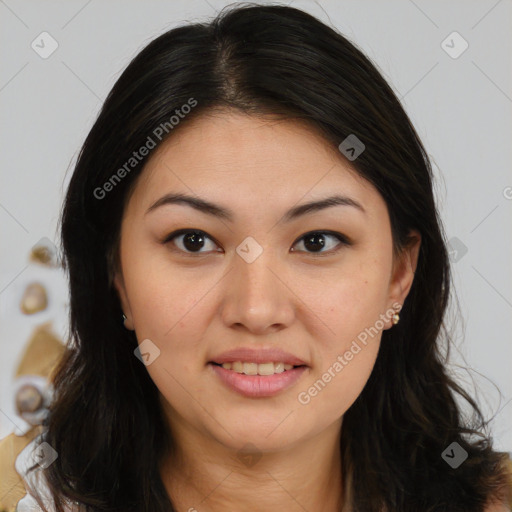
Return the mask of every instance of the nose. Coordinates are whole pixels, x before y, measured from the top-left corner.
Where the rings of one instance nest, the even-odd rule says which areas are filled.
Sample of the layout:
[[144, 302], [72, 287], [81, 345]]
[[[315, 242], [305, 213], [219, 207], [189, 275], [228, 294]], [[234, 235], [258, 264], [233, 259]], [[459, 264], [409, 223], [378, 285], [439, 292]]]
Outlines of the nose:
[[246, 330], [254, 334], [262, 334], [280, 331], [292, 323], [295, 313], [296, 296], [291, 288], [284, 270], [284, 266], [277, 263], [270, 249], [265, 249], [254, 261], [250, 262], [236, 254], [233, 260], [232, 267], [228, 272], [224, 284], [224, 293], [222, 309], [222, 317], [224, 324], [228, 327], [240, 330]]

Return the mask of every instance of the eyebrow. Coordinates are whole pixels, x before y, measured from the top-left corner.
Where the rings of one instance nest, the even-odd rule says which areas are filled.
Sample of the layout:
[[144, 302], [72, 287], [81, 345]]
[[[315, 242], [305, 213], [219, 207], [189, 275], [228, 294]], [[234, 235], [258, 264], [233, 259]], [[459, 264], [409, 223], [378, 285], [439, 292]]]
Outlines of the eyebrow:
[[[148, 208], [145, 215], [164, 205], [175, 204], [186, 205], [208, 215], [227, 220], [233, 222], [235, 215], [233, 211], [229, 209], [203, 199], [180, 193], [169, 193], [160, 198]], [[318, 201], [310, 202], [293, 207], [283, 217], [283, 222], [289, 222], [309, 213], [320, 211], [335, 206], [349, 206], [358, 209], [363, 213], [367, 213], [359, 202], [349, 197], [340, 195], [334, 195]]]

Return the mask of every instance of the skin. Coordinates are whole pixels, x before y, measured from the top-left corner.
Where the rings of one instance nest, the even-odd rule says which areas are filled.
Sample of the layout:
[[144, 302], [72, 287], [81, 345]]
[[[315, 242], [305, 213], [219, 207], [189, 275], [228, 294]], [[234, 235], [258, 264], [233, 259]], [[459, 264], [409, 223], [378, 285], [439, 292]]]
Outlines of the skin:
[[[351, 345], [361, 331], [371, 326], [396, 303], [402, 305], [412, 285], [421, 239], [416, 231], [413, 243], [398, 256], [393, 256], [391, 230], [386, 204], [376, 189], [352, 170], [350, 163], [312, 128], [295, 121], [272, 120], [220, 110], [213, 115], [201, 116], [180, 127], [149, 159], [126, 207], [121, 228], [120, 267], [114, 277], [128, 328], [135, 330], [139, 343], [148, 338], [160, 349], [160, 355], [146, 368], [159, 390], [177, 452], [162, 464], [161, 475], [178, 511], [216, 511], [307, 510], [338, 511], [344, 500], [339, 444], [343, 415], [360, 394], [374, 366], [382, 332], [378, 332], [306, 406], [298, 402], [298, 393], [308, 390]], [[305, 361], [309, 368], [292, 387], [271, 398], [247, 398], [227, 388], [207, 365], [217, 354], [238, 347], [280, 347]], [[146, 210], [168, 191], [195, 195], [233, 210], [234, 222], [211, 217], [184, 205], [164, 205], [145, 215]], [[363, 205], [364, 213], [351, 206], [334, 206], [284, 224], [281, 217], [293, 206], [329, 196], [335, 192], [348, 196]], [[196, 247], [201, 256], [188, 256], [181, 235], [166, 244], [160, 243], [173, 231], [183, 228], [202, 230], [210, 237]], [[303, 234], [330, 229], [348, 237], [353, 245], [341, 245], [336, 238], [326, 235], [322, 258], [304, 243]], [[264, 249], [261, 255], [250, 264], [237, 254], [236, 247], [249, 235]], [[239, 455], [245, 450], [256, 455], [249, 463]], [[387, 319], [382, 329], [392, 328], [392, 321]]]

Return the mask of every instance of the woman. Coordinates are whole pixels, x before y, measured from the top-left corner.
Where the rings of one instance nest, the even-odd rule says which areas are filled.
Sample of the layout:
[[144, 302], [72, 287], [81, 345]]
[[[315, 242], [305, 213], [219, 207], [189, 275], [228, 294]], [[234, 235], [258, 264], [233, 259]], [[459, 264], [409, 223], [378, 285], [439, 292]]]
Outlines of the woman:
[[[494, 452], [477, 404], [450, 377], [445, 365], [443, 320], [450, 294], [450, 275], [445, 240], [432, 193], [431, 168], [423, 146], [394, 93], [369, 60], [345, 38], [303, 11], [283, 6], [244, 6], [225, 11], [209, 24], [184, 25], [159, 36], [137, 55], [115, 84], [83, 146], [66, 197], [62, 219], [63, 248], [70, 281], [72, 343], [54, 379], [55, 397], [45, 431], [32, 446], [43, 446], [54, 460], [26, 473], [35, 483], [25, 503], [55, 499], [49, 510], [172, 511], [288, 510], [374, 512], [490, 512], [509, 510], [510, 479], [506, 454]], [[466, 425], [455, 399], [457, 394], [466, 400], [475, 412], [473, 423]]]

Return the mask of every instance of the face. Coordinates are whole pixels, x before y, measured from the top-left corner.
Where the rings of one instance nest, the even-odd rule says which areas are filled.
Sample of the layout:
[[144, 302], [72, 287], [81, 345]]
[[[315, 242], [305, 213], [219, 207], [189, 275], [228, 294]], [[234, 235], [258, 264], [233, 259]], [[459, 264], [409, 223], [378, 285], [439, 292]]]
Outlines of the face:
[[[390, 222], [385, 202], [375, 188], [352, 170], [348, 161], [309, 127], [290, 121], [272, 121], [226, 111], [197, 118], [172, 135], [148, 160], [125, 210], [121, 229], [120, 268], [114, 278], [129, 328], [134, 329], [150, 375], [158, 389], [173, 433], [191, 431], [236, 450], [251, 442], [262, 451], [281, 450], [333, 428], [340, 428], [343, 415], [361, 392], [375, 364], [383, 329], [392, 328], [392, 306], [403, 304], [412, 282], [420, 240], [400, 257], [393, 258]], [[181, 194], [216, 205], [218, 209], [198, 209], [186, 203], [160, 200], [168, 194]], [[333, 196], [341, 197], [329, 207], [300, 209], [305, 203], [318, 202]], [[283, 371], [286, 360], [295, 368]]]

